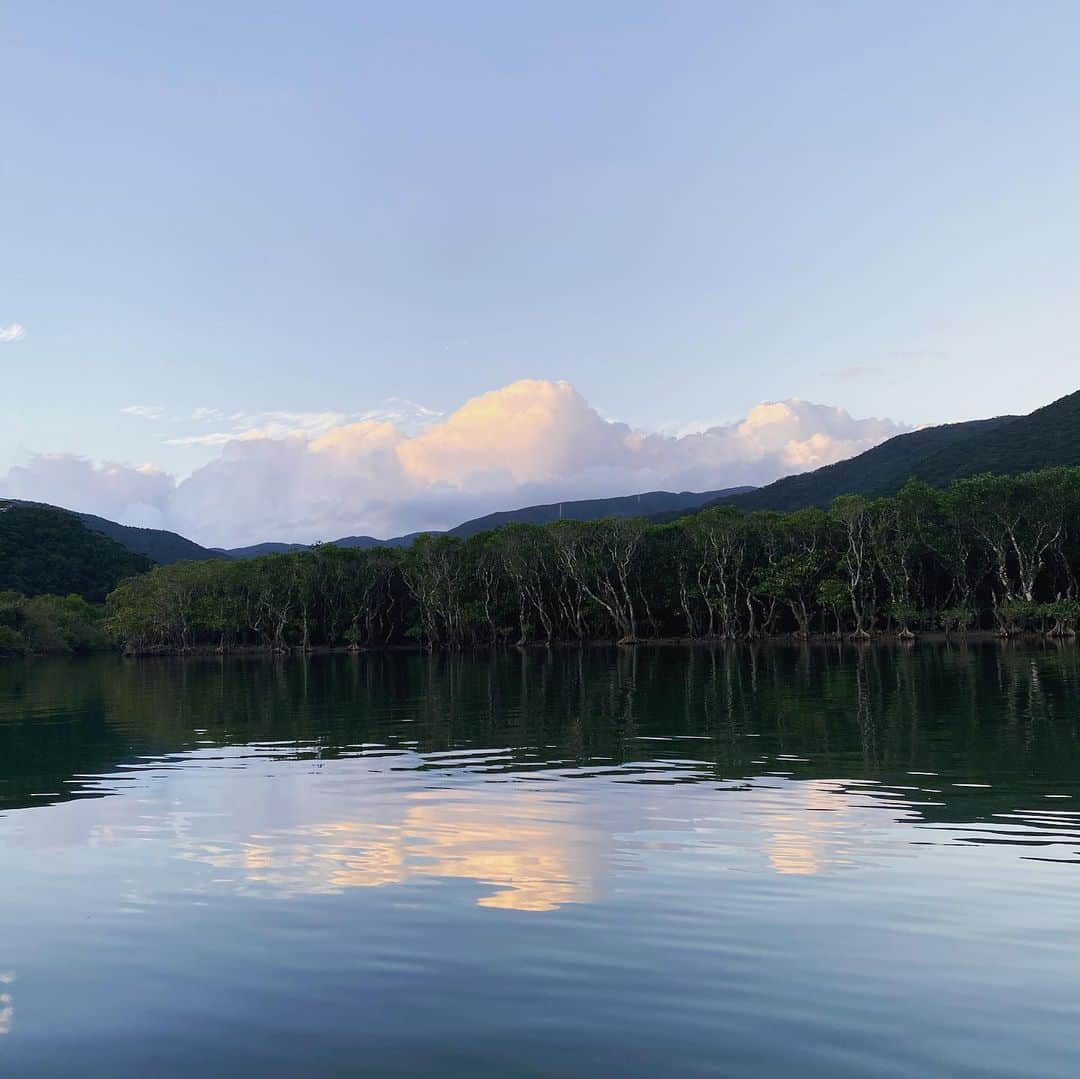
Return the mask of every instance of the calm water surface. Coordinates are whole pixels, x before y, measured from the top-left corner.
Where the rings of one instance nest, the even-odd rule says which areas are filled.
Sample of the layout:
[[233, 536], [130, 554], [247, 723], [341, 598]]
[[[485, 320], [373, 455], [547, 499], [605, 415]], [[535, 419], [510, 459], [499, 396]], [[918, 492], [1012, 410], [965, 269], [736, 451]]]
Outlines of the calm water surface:
[[449, 659], [406, 656], [126, 662], [116, 658], [0, 664], [0, 1073], [6, 1076], [581, 1075], [1073, 1076], [1080, 1073], [1080, 648], [918, 646], [913, 649], [668, 649]]

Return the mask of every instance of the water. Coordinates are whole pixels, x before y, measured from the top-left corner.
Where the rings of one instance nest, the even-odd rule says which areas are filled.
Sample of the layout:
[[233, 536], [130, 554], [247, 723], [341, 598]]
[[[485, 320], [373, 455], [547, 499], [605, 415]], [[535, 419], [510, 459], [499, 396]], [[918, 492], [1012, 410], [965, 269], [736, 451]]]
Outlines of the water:
[[909, 649], [652, 649], [474, 658], [376, 656], [273, 660], [124, 661], [114, 658], [0, 664], [0, 1073], [6, 1076], [579, 1075], [1075, 1076], [1080, 1059], [1080, 648], [922, 645]]

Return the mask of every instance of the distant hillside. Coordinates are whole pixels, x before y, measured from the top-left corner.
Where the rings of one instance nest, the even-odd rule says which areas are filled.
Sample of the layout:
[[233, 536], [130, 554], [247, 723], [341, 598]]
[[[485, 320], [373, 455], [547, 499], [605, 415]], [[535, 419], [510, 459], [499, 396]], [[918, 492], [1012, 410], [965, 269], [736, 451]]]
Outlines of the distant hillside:
[[913, 477], [935, 486], [946, 486], [953, 480], [982, 473], [1015, 474], [1051, 467], [1080, 465], [1080, 390], [1024, 416], [1009, 416], [934, 427], [898, 436], [856, 457], [807, 473], [791, 476], [745, 494], [715, 500], [746, 510], [788, 511], [811, 506], [827, 507], [837, 495], [852, 493], [875, 497], [894, 493]]
[[746, 510], [770, 510], [787, 511], [813, 506], [827, 507], [837, 495], [852, 493], [874, 495], [898, 490], [929, 455], [972, 437], [989, 432], [1012, 421], [1012, 416], [939, 426], [897, 436], [855, 457], [809, 472], [783, 478], [771, 484], [737, 496], [718, 500]]
[[168, 531], [123, 525], [94, 515], [25, 500], [0, 498], [0, 503], [7, 502], [18, 507], [35, 507], [58, 510], [78, 518], [89, 528], [112, 539], [130, 552], [144, 556], [157, 564], [166, 565], [181, 561], [199, 561], [227, 557], [224, 552], [205, 548], [178, 534]]
[[78, 513], [78, 517], [90, 528], [114, 540], [130, 551], [147, 557], [157, 564], [166, 565], [181, 561], [202, 561], [226, 557], [222, 552], [205, 548], [178, 534], [168, 531], [122, 525], [90, 514]]
[[91, 601], [100, 602], [122, 579], [149, 570], [151, 560], [127, 550], [113, 539], [87, 527], [77, 515], [53, 507], [0, 501], [0, 591], [13, 591], [28, 596], [50, 593], [59, 595], [78, 594]]
[[[590, 520], [605, 517], [638, 517], [668, 511], [678, 514], [696, 509], [710, 501], [753, 490], [748, 487], [737, 487], [723, 490], [699, 493], [687, 492], [676, 493], [657, 491], [636, 495], [529, 506], [515, 510], [498, 512], [467, 521], [449, 530], [447, 534], [463, 539], [511, 523], [543, 524], [561, 519]], [[245, 547], [219, 550], [214, 554], [236, 558], [248, 558], [273, 553], [285, 553], [303, 549], [309, 545], [278, 542], [266, 542]], [[331, 541], [335, 546], [362, 549], [382, 546], [407, 547], [422, 533], [417, 532], [384, 540], [368, 536], [348, 536]]]
[[498, 512], [468, 521], [450, 530], [451, 535], [464, 538], [511, 523], [545, 524], [562, 519], [583, 521], [609, 517], [640, 517], [666, 512], [680, 514], [699, 508], [708, 503], [753, 490], [747, 486], [700, 493], [655, 491], [636, 495], [599, 499], [583, 500], [532, 506], [510, 511]]
[[[266, 542], [239, 548], [219, 549], [215, 552], [218, 556], [242, 559], [277, 553], [287, 553], [308, 548], [313, 545], [278, 542]], [[357, 549], [367, 549], [384, 546], [399, 547], [409, 546], [419, 533], [415, 533], [383, 541], [369, 536], [348, 536], [327, 542], [338, 547]]]
[[917, 478], [936, 486], [942, 486], [954, 479], [982, 473], [1014, 474], [1052, 467], [1080, 465], [1080, 390], [1030, 413], [987, 431], [973, 432], [972, 436], [939, 448], [919, 462], [913, 473]]
[[240, 548], [226, 549], [214, 549], [218, 557], [240, 559], [258, 557], [263, 555], [287, 553], [305, 549], [310, 545], [279, 542], [265, 542]]

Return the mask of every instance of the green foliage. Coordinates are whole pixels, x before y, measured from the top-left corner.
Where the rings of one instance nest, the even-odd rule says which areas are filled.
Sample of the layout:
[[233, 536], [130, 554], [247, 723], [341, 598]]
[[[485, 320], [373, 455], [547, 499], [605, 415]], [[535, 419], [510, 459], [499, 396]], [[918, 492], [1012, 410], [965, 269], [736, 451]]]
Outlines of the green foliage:
[[0, 625], [0, 656], [7, 657], [24, 655], [27, 650], [27, 644], [22, 635], [15, 629], [6, 625]]
[[91, 604], [78, 595], [61, 596], [45, 595], [26, 597], [10, 591], [0, 593], [0, 655], [45, 654], [62, 654], [106, 650], [110, 643], [103, 624], [103, 608]]
[[[132, 652], [171, 652], [199, 648], [255, 647], [278, 651], [333, 646], [379, 648], [416, 642], [433, 649], [659, 638], [729, 639], [771, 634], [910, 632], [942, 627], [951, 632], [976, 628], [1069, 635], [1080, 623], [1080, 469], [1058, 469], [1017, 477], [972, 477], [941, 491], [920, 483], [907, 484], [894, 498], [839, 497], [829, 510], [743, 514], [731, 507], [717, 507], [659, 527], [639, 519], [563, 520], [546, 526], [515, 524], [463, 540], [449, 535], [423, 535], [410, 549], [320, 547], [238, 561], [176, 563], [124, 581], [108, 596], [105, 626], [113, 639]], [[48, 608], [52, 638], [24, 612], [19, 632], [34, 648], [90, 647], [94, 638], [64, 633], [58, 609]]]
[[956, 632], [964, 633], [975, 624], [977, 617], [974, 611], [966, 607], [949, 607], [939, 611], [938, 618], [942, 627], [947, 633]]
[[1071, 636], [1075, 634], [1080, 623], [1080, 601], [1073, 599], [1059, 599], [1053, 602], [1039, 605], [1039, 614], [1043, 619], [1046, 632], [1056, 636]]
[[151, 564], [145, 557], [130, 552], [114, 541], [87, 528], [74, 513], [43, 506], [0, 502], [0, 590], [11, 590], [30, 596], [49, 593], [58, 595], [77, 594], [92, 602], [99, 602], [124, 578], [147, 571]]
[[1018, 598], [1006, 600], [998, 608], [998, 614], [1003, 628], [1013, 632], [1020, 632], [1032, 628], [1039, 614], [1039, 606], [1031, 601]]

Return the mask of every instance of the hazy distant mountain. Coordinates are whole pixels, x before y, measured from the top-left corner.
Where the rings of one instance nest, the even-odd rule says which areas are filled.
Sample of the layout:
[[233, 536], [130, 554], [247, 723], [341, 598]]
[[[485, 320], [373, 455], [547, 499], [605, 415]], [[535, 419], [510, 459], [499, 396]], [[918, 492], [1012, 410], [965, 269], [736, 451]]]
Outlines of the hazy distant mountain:
[[511, 523], [543, 524], [565, 519], [584, 521], [608, 517], [639, 517], [665, 512], [683, 513], [699, 508], [707, 503], [754, 490], [750, 487], [743, 486], [702, 493], [653, 491], [637, 495], [574, 501], [532, 506], [510, 511], [498, 512], [468, 521], [450, 530], [451, 535], [464, 538]]
[[266, 542], [239, 548], [230, 549], [214, 548], [220, 557], [229, 558], [250, 558], [270, 554], [282, 554], [305, 549], [310, 545], [295, 543], [273, 542]]
[[[511, 523], [543, 524], [561, 519], [590, 520], [605, 517], [623, 517], [644, 516], [663, 511], [688, 512], [716, 499], [752, 490], [749, 486], [700, 493], [686, 492], [677, 493], [656, 491], [643, 494], [602, 499], [580, 500], [525, 507], [515, 510], [498, 512], [467, 521], [449, 530], [448, 534], [462, 539]], [[336, 546], [363, 549], [381, 546], [408, 547], [422, 532], [382, 540], [367, 536], [349, 536], [330, 541]], [[222, 550], [221, 554], [236, 558], [244, 558], [273, 553], [282, 553], [303, 549], [308, 545], [268, 542], [245, 547]]]
[[[246, 558], [275, 553], [287, 553], [293, 551], [306, 549], [313, 545], [278, 542], [266, 542], [238, 548], [220, 549], [220, 555], [235, 558]], [[338, 547], [358, 549], [366, 549], [383, 546], [403, 547], [408, 546], [419, 533], [414, 533], [406, 536], [383, 540], [368, 536], [346, 536], [329, 542]]]
[[221, 552], [206, 548], [174, 532], [123, 525], [91, 514], [77, 513], [78, 517], [90, 528], [111, 538], [131, 551], [144, 555], [156, 563], [166, 565], [181, 561], [197, 561], [210, 560], [223, 557]]

